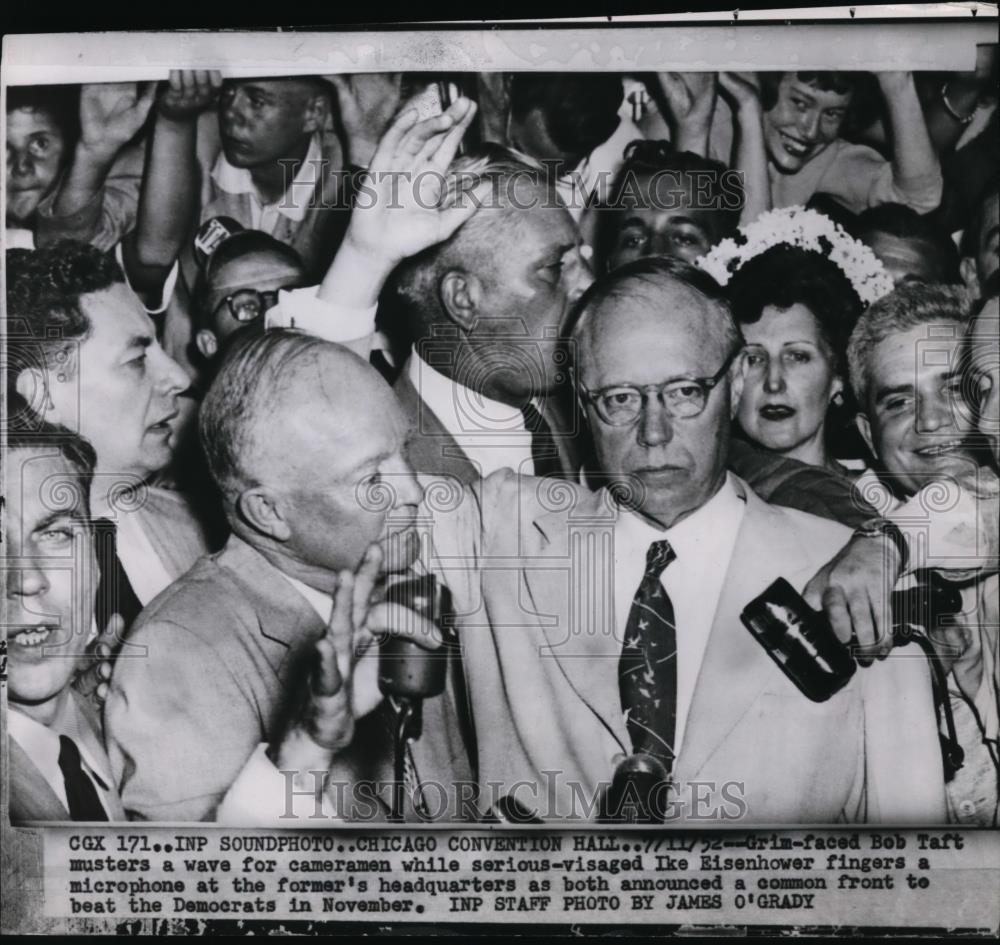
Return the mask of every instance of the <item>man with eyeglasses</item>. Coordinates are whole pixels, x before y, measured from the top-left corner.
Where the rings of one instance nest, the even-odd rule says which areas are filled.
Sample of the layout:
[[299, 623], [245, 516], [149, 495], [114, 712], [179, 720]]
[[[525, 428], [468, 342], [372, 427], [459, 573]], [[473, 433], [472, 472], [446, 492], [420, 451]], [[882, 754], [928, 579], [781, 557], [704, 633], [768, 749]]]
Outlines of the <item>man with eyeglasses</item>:
[[731, 421], [742, 388], [742, 342], [719, 287], [710, 277], [681, 260], [647, 259], [624, 266], [587, 291], [573, 335], [575, 384], [590, 425], [603, 486], [592, 493], [569, 483], [498, 472], [472, 487], [473, 499], [433, 512], [433, 559], [452, 592], [477, 739], [481, 807], [504, 795], [544, 820], [593, 818], [612, 799], [614, 775], [639, 770], [673, 784], [659, 815], [672, 822], [737, 819], [742, 823], [940, 822], [944, 815], [941, 767], [926, 669], [916, 660], [891, 660], [863, 671], [827, 703], [813, 704], [792, 685], [740, 622], [740, 611], [779, 576], [799, 589], [849, 538], [848, 528], [810, 514], [769, 505], [726, 469]]

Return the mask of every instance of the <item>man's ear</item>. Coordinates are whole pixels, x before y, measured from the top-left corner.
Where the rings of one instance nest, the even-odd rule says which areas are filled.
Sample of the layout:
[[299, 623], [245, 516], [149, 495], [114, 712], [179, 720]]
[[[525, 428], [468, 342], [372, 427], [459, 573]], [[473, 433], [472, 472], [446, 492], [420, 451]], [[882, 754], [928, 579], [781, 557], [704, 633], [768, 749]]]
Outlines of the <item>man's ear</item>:
[[307, 102], [303, 118], [303, 133], [310, 135], [325, 129], [329, 112], [329, 101], [326, 95], [322, 93], [312, 94]]
[[439, 299], [442, 307], [450, 319], [465, 332], [469, 332], [474, 325], [479, 313], [479, 307], [482, 294], [482, 284], [477, 276], [462, 270], [450, 270], [444, 274], [439, 283]]
[[734, 419], [737, 413], [740, 401], [743, 393], [747, 368], [746, 352], [740, 351], [729, 370], [730, 392], [730, 420]]
[[291, 536], [291, 529], [284, 516], [281, 502], [278, 497], [264, 487], [253, 487], [242, 492], [237, 499], [237, 510], [242, 519], [258, 532], [280, 542], [286, 542]]
[[878, 455], [875, 448], [870, 422], [867, 416], [863, 413], [859, 412], [855, 418], [855, 424], [860, 434], [873, 458], [878, 459]]
[[22, 370], [18, 375], [15, 382], [16, 391], [24, 400], [38, 417], [48, 419], [50, 422], [56, 418], [44, 417], [47, 413], [55, 408], [48, 389], [48, 379], [44, 371], [36, 367], [30, 367]]
[[208, 360], [214, 358], [218, 351], [218, 340], [214, 332], [208, 329], [201, 329], [196, 333], [195, 340], [196, 346], [201, 355]]
[[960, 275], [966, 287], [978, 295], [980, 291], [976, 261], [972, 258], [968, 257], [962, 257], [960, 264]]

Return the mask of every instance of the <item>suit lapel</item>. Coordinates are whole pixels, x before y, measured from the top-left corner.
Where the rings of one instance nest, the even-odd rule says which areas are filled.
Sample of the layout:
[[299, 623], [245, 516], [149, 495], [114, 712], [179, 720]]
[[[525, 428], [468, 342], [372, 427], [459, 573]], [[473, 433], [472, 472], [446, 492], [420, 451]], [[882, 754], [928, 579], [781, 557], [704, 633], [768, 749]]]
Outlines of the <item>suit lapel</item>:
[[[580, 699], [624, 746], [626, 738], [617, 685], [617, 669], [622, 643], [614, 617], [614, 527], [619, 511], [606, 489], [594, 492], [575, 486], [572, 511], [556, 510], [544, 513], [526, 525], [525, 535], [533, 537], [519, 553], [533, 559], [522, 569], [531, 607], [537, 615], [547, 645], [541, 648], [539, 659], [556, 659], [558, 667]], [[541, 489], [568, 488], [554, 480], [531, 480]], [[553, 500], [561, 493], [551, 492]]]
[[472, 484], [480, 479], [480, 471], [468, 458], [462, 449], [438, 418], [422, 399], [409, 377], [408, 362], [403, 367], [399, 377], [394, 385], [394, 391], [415, 433], [408, 447], [408, 458], [415, 471], [439, 476], [446, 475], [453, 476], [464, 484]]
[[32, 821], [70, 821], [70, 815], [39, 770], [13, 737], [8, 737], [9, 753], [9, 814], [11, 822], [15, 824]]
[[298, 650], [305, 641], [315, 639], [323, 631], [325, 624], [312, 606], [279, 571], [247, 543], [232, 535], [219, 559], [219, 565], [227, 569], [252, 606], [258, 620], [260, 635], [274, 645], [265, 647], [268, 660], [276, 672], [280, 670], [290, 652]]
[[736, 481], [746, 496], [747, 508], [736, 542], [695, 687], [677, 763], [677, 779], [683, 781], [693, 779], [747, 711], [765, 686], [774, 679], [775, 666], [764, 649], [743, 625], [740, 619], [741, 610], [779, 576], [791, 577], [796, 563], [808, 559], [794, 534], [776, 513], [743, 484]]

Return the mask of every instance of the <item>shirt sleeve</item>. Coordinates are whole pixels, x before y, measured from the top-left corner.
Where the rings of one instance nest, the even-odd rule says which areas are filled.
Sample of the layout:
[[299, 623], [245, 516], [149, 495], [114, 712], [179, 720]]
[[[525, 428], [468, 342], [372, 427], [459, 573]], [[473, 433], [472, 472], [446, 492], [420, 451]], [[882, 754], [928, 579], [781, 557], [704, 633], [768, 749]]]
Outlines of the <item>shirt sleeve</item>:
[[140, 298], [147, 313], [151, 315], [162, 315], [168, 308], [176, 287], [179, 271], [179, 261], [175, 260], [160, 290], [158, 298], [150, 298], [152, 292], [140, 292], [133, 287], [129, 278], [128, 270], [125, 264], [122, 243], [118, 242], [114, 248], [114, 255], [125, 277], [126, 282], [135, 294]]
[[265, 328], [295, 328], [329, 341], [339, 343], [367, 360], [372, 349], [375, 332], [375, 318], [377, 306], [366, 308], [354, 308], [319, 299], [318, 295], [319, 286], [282, 291], [279, 295], [279, 303], [265, 314]]
[[926, 213], [936, 209], [942, 199], [943, 182], [940, 165], [936, 163], [933, 172], [911, 178], [896, 177], [893, 165], [874, 149], [865, 145], [841, 142], [837, 156], [818, 184], [817, 191], [830, 194], [840, 200], [854, 213], [859, 213], [868, 208], [886, 203], [897, 203], [909, 206], [919, 213]]
[[36, 215], [35, 233], [36, 245], [40, 247], [61, 239], [70, 239], [91, 244], [105, 252], [109, 251], [129, 232], [135, 227], [144, 160], [142, 149], [133, 148], [124, 150], [115, 161], [103, 185], [84, 206], [71, 214], [60, 215], [55, 212], [55, 203], [58, 196], [58, 188], [39, 204]]
[[[281, 772], [267, 756], [267, 744], [263, 742], [258, 745], [227, 792], [216, 813], [216, 822], [232, 826], [255, 827], [263, 826], [276, 827], [298, 826], [313, 821], [339, 819], [329, 796], [324, 792], [317, 796], [314, 792], [295, 785], [292, 772]], [[306, 778], [307, 785], [310, 777], [321, 779], [323, 772], [308, 772]]]
[[976, 578], [997, 571], [1000, 548], [1000, 504], [994, 481], [984, 472], [979, 478], [980, 495], [955, 480], [943, 480], [929, 484], [888, 515], [904, 534], [909, 550], [908, 572], [931, 568], [944, 572], [944, 576], [959, 580], [967, 576]]

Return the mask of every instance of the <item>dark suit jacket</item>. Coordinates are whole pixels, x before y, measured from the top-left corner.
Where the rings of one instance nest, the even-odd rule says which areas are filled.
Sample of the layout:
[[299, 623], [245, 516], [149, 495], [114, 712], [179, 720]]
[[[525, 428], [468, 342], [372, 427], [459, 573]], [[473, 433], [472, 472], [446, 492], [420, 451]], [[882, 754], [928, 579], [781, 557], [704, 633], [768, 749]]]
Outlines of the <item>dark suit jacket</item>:
[[[209, 819], [257, 745], [280, 732], [297, 692], [302, 690], [311, 644], [324, 630], [324, 622], [306, 600], [260, 553], [234, 535], [220, 553], [206, 556], [145, 608], [127, 638], [141, 658], [117, 660], [105, 711], [106, 736], [112, 768], [129, 818], [185, 821]], [[357, 785], [361, 780], [385, 786], [392, 776], [389, 713], [383, 707], [358, 721], [352, 746], [338, 757], [331, 770], [333, 784]], [[458, 736], [438, 718], [440, 700], [424, 702], [424, 735], [414, 748], [419, 776], [446, 782], [470, 777]], [[352, 815], [364, 818], [362, 798]]]
[[[70, 821], [70, 814], [29, 756], [13, 738], [8, 738], [9, 754], [9, 816], [13, 825], [35, 821]], [[99, 717], [83, 697], [71, 690], [71, 695], [77, 711], [79, 725], [88, 725], [95, 734], [96, 741], [99, 745], [103, 742]], [[116, 791], [110, 791], [107, 800], [111, 808], [108, 812], [110, 821], [123, 821], [125, 816]], [[98, 761], [104, 761], [106, 769], [111, 770], [106, 757]]]

